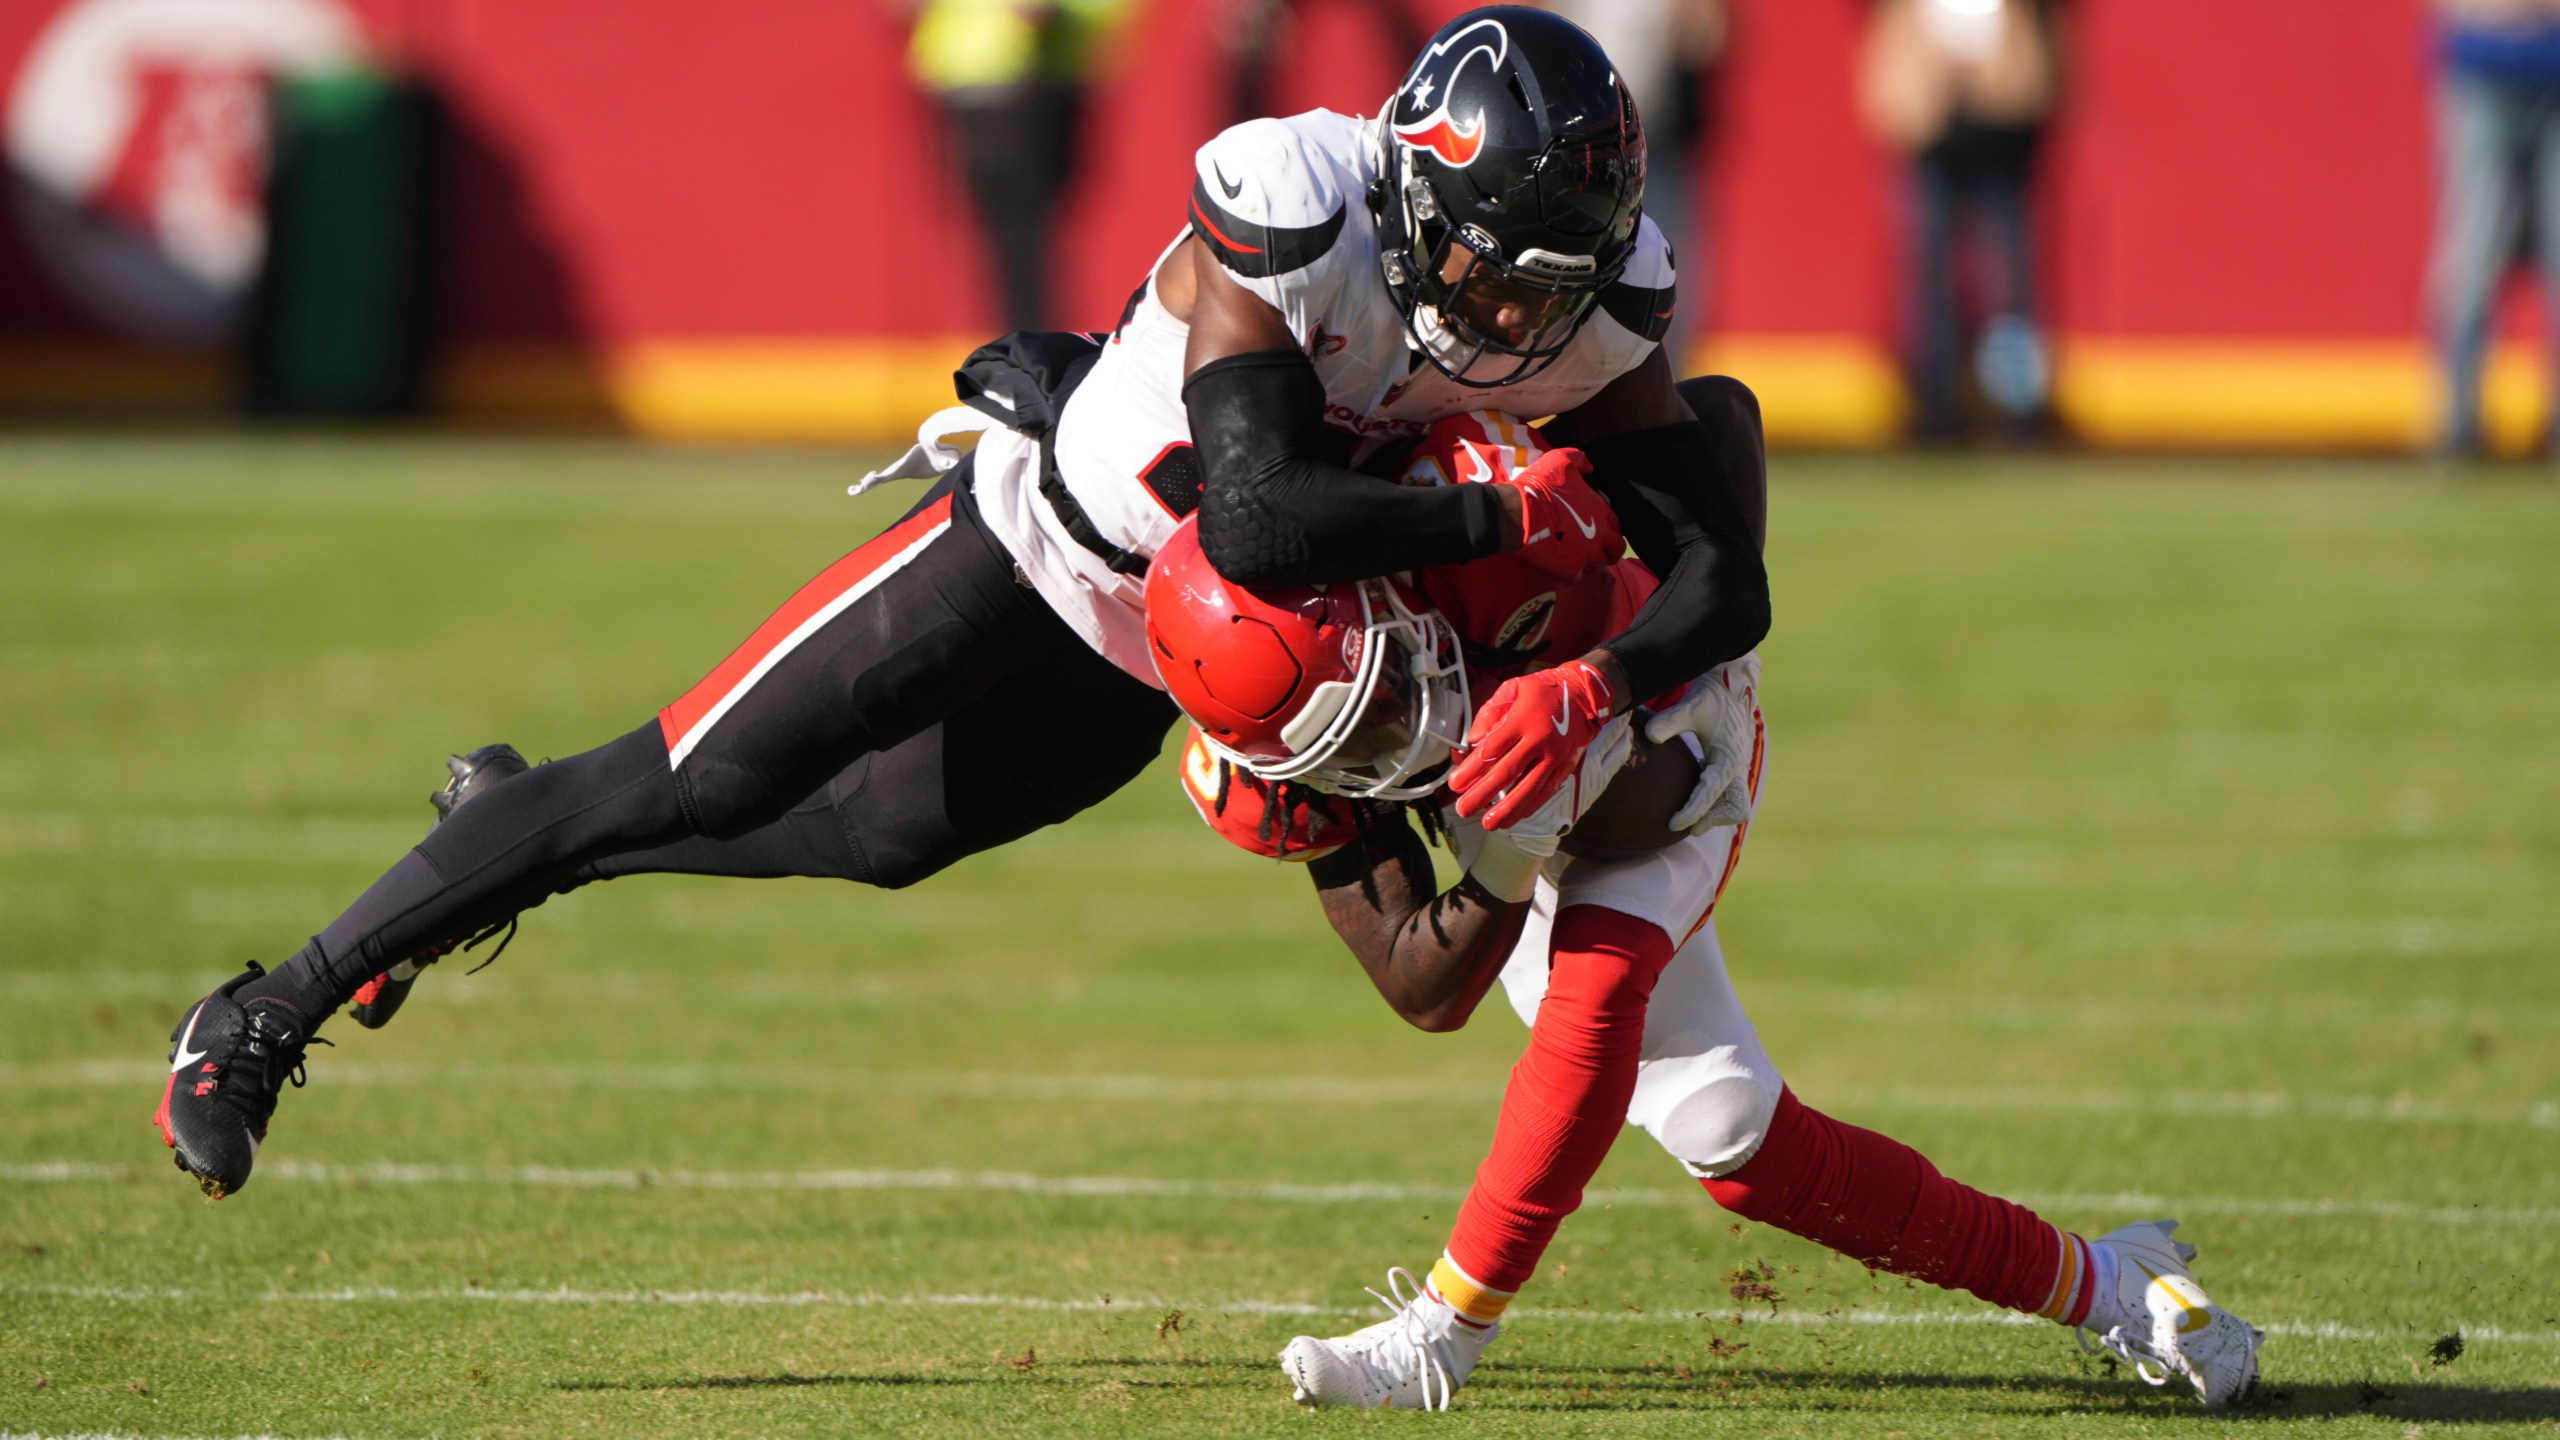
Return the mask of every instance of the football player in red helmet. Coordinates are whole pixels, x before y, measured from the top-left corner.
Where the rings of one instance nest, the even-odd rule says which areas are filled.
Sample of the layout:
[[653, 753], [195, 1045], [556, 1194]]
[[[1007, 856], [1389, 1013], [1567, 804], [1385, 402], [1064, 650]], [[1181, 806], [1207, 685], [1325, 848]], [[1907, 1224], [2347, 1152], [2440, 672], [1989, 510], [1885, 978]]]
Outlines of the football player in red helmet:
[[[1630, 720], [1612, 720], [1558, 793], [1501, 832], [1470, 821], [1439, 793], [1472, 690], [1620, 623], [1653, 592], [1652, 577], [1630, 558], [1561, 580], [1503, 557], [1350, 587], [1240, 587], [1218, 576], [1185, 525], [1160, 549], [1147, 583], [1149, 644], [1170, 692], [1194, 720], [1182, 784], [1212, 829], [1255, 853], [1306, 861], [1330, 922], [1398, 1014], [1425, 1031], [1461, 1027], [1498, 977], [1532, 1036], [1511, 1076], [1489, 1154], [1426, 1281], [1390, 1270], [1387, 1320], [1342, 1337], [1297, 1336], [1280, 1356], [1299, 1400], [1316, 1405], [1446, 1407], [1623, 1125], [1643, 1127], [1724, 1207], [1866, 1262], [2086, 1330], [2151, 1375], [2178, 1374], [2209, 1405], [2226, 1404], [2253, 1383], [2258, 1332], [2204, 1297], [2167, 1222], [2136, 1224], [2091, 1241], [1942, 1175], [1911, 1147], [1812, 1110], [1787, 1090], [1728, 980], [1711, 916], [1747, 833], [1763, 770], [1756, 656], [1719, 667], [1667, 701], [1734, 716], [1751, 737], [1737, 799], [1690, 768], [1673, 769], [1651, 830], [1575, 860], [1576, 829], [1632, 780]], [[1407, 475], [1420, 483], [1486, 482], [1546, 449], [1527, 425], [1480, 413], [1436, 424]], [[1424, 840], [1403, 818], [1408, 809], [1454, 841], [1465, 876], [1436, 895]], [[1659, 818], [1672, 805], [1718, 812], [1692, 835]]]
[[1416, 800], [1440, 788], [1449, 755], [1462, 741], [1471, 711], [1466, 667], [1456, 633], [1442, 617], [1392, 577], [1331, 586], [1254, 590], [1224, 580], [1206, 560], [1192, 523], [1186, 521], [1159, 551], [1148, 577], [1148, 641], [1165, 684], [1211, 751], [1265, 782], [1306, 780], [1330, 794], [1377, 800]]
[[[1358, 582], [1467, 559], [1509, 554], [1567, 576], [1627, 542], [1663, 577], [1663, 598], [1577, 654], [1558, 653], [1477, 698], [1469, 759], [1452, 778], [1465, 813], [1509, 825], [1575, 772], [1586, 746], [1638, 700], [1751, 650], [1769, 627], [1767, 579], [1722, 474], [1746, 444], [1738, 405], [1704, 415], [1682, 401], [1662, 345], [1677, 288], [1670, 245], [1643, 214], [1644, 129], [1622, 81], [1591, 36], [1545, 10], [1495, 5], [1452, 18], [1369, 119], [1321, 110], [1233, 126], [1198, 149], [1185, 222], [1152, 262], [1110, 334], [1015, 334], [980, 349], [960, 367], [957, 407], [927, 419], [910, 456], [869, 478], [933, 478], [914, 510], [796, 591], [705, 678], [615, 740], [527, 768], [489, 746], [460, 759], [444, 819], [277, 967], [251, 967], [182, 1012], [168, 1055], [194, 1078], [166, 1080], [157, 1122], [180, 1167], [218, 1197], [246, 1184], [280, 1095], [322, 1025], [349, 1003], [367, 1025], [387, 1019], [423, 964], [502, 929], [561, 889], [641, 873], [823, 876], [894, 888], [1092, 807], [1151, 764], [1175, 715], [1149, 661], [1139, 576], [1176, 522], [1196, 510], [1205, 551], [1221, 575], [1249, 584]], [[1379, 454], [1496, 393], [1513, 413], [1548, 415], [1569, 443], [1496, 486], [1404, 487], [1375, 472]], [[1032, 729], [1047, 737], [1048, 762], [1026, 774], [1007, 747], [976, 738]]]

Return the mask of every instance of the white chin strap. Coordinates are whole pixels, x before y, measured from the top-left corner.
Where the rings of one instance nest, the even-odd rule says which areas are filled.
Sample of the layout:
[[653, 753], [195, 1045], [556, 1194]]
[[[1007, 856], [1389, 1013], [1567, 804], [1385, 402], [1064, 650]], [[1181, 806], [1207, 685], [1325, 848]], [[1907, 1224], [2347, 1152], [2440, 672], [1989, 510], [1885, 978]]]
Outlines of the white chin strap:
[[1414, 310], [1411, 331], [1416, 341], [1427, 354], [1458, 375], [1465, 375], [1488, 354], [1487, 348], [1479, 341], [1466, 338], [1448, 326], [1437, 307], [1417, 304]]

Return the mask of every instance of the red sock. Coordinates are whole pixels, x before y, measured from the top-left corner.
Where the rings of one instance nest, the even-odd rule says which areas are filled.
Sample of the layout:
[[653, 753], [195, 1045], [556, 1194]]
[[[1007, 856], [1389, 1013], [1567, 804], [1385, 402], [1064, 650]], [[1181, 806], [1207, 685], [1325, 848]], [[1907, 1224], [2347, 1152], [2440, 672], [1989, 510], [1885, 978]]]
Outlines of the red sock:
[[1831, 1119], [1782, 1090], [1767, 1136], [1751, 1160], [1729, 1175], [1704, 1179], [1706, 1191], [1726, 1210], [1819, 1243], [1875, 1268], [1974, 1294], [1996, 1305], [2076, 1324], [2088, 1310], [2094, 1279], [2085, 1243], [2020, 1206], [1946, 1178], [1921, 1153], [1889, 1137]]
[[1586, 1185], [1624, 1124], [1635, 1081], [1647, 1001], [1674, 948], [1661, 928], [1600, 906], [1574, 906], [1558, 915], [1553, 934], [1550, 977], [1527, 1048], [1506, 1089], [1492, 1146], [1457, 1217], [1446, 1255], [1479, 1287], [1507, 1298], [1528, 1279], [1562, 1219], [1578, 1207]]

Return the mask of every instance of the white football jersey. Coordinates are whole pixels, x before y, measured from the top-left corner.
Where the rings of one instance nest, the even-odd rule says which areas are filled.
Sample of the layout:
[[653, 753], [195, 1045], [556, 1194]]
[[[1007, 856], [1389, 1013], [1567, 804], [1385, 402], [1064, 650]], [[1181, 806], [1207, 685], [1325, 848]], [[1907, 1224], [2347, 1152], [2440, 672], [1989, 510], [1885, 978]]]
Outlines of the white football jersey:
[[[1197, 152], [1189, 228], [1156, 261], [1193, 233], [1201, 236], [1240, 284], [1279, 309], [1324, 386], [1327, 425], [1359, 439], [1355, 459], [1391, 441], [1420, 437], [1436, 419], [1490, 406], [1525, 418], [1573, 410], [1648, 356], [1669, 322], [1674, 286], [1673, 258], [1658, 228], [1643, 220], [1631, 261], [1561, 356], [1530, 378], [1493, 390], [1458, 385], [1415, 349], [1382, 277], [1378, 237], [1364, 195], [1378, 171], [1373, 125], [1360, 118], [1319, 110], [1292, 117], [1251, 121], [1225, 131]], [[1151, 555], [1198, 502], [1201, 470], [1192, 454], [1183, 391], [1188, 327], [1157, 302], [1153, 267], [1094, 367], [1067, 403], [1054, 440], [1055, 461], [1070, 493], [1104, 539], [1139, 556]], [[1141, 577], [1119, 575], [1071, 537], [1017, 466], [988, 466], [981, 457], [979, 492], [1011, 490], [981, 508], [1023, 565], [1025, 576], [1096, 649], [1146, 679]]]

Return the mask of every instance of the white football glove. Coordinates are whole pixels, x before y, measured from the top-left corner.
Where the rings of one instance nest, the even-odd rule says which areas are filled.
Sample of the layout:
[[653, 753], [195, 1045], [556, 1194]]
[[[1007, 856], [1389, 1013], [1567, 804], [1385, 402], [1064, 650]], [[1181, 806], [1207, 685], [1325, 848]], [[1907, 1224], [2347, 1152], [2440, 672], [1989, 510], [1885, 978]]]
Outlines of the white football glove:
[[1498, 897], [1513, 901], [1527, 899], [1545, 862], [1557, 853], [1562, 838], [1599, 798], [1633, 751], [1633, 729], [1630, 717], [1621, 716], [1608, 721], [1594, 737], [1575, 776], [1537, 810], [1504, 830], [1487, 832], [1475, 821], [1457, 819], [1452, 811], [1460, 859], [1467, 872]]
[[1670, 827], [1693, 836], [1751, 820], [1756, 808], [1749, 772], [1755, 742], [1757, 697], [1762, 665], [1755, 651], [1722, 666], [1688, 688], [1679, 701], [1651, 717], [1646, 729], [1647, 739], [1661, 745], [1684, 733], [1697, 736], [1705, 753], [1700, 776], [1691, 796], [1671, 818]]

